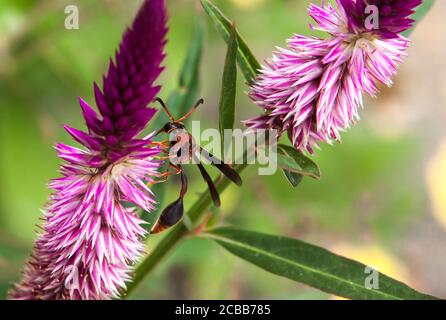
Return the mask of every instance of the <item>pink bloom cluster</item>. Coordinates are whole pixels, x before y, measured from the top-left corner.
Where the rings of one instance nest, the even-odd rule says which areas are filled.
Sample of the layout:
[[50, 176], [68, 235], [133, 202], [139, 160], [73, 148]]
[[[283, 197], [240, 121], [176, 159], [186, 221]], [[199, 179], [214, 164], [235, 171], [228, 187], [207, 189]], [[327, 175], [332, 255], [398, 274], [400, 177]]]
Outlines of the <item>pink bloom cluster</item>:
[[[397, 68], [410, 42], [400, 34], [411, 27], [414, 21], [409, 18], [414, 12], [414, 8], [421, 4], [422, 0], [338, 0], [335, 6], [324, 3], [320, 6], [311, 4], [308, 11], [317, 24], [313, 28], [327, 32], [330, 36], [325, 39], [296, 35], [288, 40], [288, 47], [275, 52], [271, 61], [264, 66], [251, 89], [250, 96], [255, 103], [266, 111], [264, 115], [244, 121], [249, 128], [276, 128], [280, 134], [287, 133], [294, 146], [299, 150], [313, 152], [320, 142], [330, 143], [340, 140], [341, 132], [345, 130], [359, 119], [358, 109], [363, 106], [363, 92], [375, 97], [378, 91], [377, 83], [380, 82], [388, 86], [392, 85], [392, 76], [397, 73]], [[373, 9], [378, 9], [378, 16], [372, 17]]]
[[125, 287], [125, 282], [129, 280], [133, 265], [145, 250], [142, 240], [146, 232], [142, 226], [143, 222], [138, 216], [135, 208], [124, 207], [123, 202], [129, 202], [147, 211], [152, 210], [155, 204], [151, 190], [146, 186], [154, 181], [160, 161], [155, 158], [161, 150], [152, 144], [149, 138], [140, 139], [136, 137], [145, 127], [157, 110], [147, 107], [159, 91], [161, 87], [152, 85], [162, 70], [163, 51], [167, 29], [164, 0], [145, 0], [132, 26], [125, 34], [116, 57], [116, 64], [112, 61], [103, 82], [103, 91], [95, 83], [94, 90], [100, 116], [81, 98], [80, 103], [89, 133], [65, 126], [74, 139], [86, 148], [81, 149], [62, 144], [56, 146], [57, 154], [64, 162], [60, 169], [62, 177], [53, 180], [50, 184], [53, 192], [44, 211], [42, 231], [35, 243], [34, 251], [25, 268], [23, 278], [10, 292], [11, 299], [110, 299], [118, 296]]

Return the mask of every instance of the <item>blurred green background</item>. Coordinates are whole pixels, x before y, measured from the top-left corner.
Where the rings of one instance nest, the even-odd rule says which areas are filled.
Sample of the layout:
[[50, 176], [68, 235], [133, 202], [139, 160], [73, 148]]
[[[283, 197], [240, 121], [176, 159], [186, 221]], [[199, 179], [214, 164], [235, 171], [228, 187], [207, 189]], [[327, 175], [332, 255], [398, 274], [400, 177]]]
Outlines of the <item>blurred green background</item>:
[[[230, 223], [250, 229], [300, 238], [369, 264], [424, 291], [439, 296], [446, 296], [445, 250], [446, 240], [446, 131], [445, 127], [446, 83], [445, 46], [435, 40], [445, 32], [446, 2], [439, 1], [413, 34], [414, 43], [392, 90], [384, 89], [378, 100], [367, 100], [360, 124], [345, 134], [343, 144], [323, 147], [314, 157], [324, 174], [321, 181], [306, 180], [296, 189], [292, 189], [281, 173], [268, 177], [258, 176], [255, 166], [244, 172], [244, 188], [231, 187], [223, 194], [223, 205], [218, 214], [219, 223]], [[0, 298], [5, 298], [8, 286], [19, 278], [23, 263], [31, 249], [41, 212], [49, 193], [46, 185], [49, 179], [56, 177], [59, 161], [52, 147], [56, 141], [72, 142], [62, 130], [62, 124], [83, 128], [77, 97], [81, 96], [93, 104], [92, 82], [101, 79], [109, 56], [113, 55], [124, 29], [132, 19], [141, 1], [95, 0], [67, 0], [49, 1], [14, 0], [0, 2]], [[318, 291], [266, 273], [232, 256], [214, 244], [201, 239], [188, 239], [180, 244], [143, 284], [132, 298], [221, 299], [255, 298], [288, 299], [332, 298]], [[310, 34], [306, 12], [308, 0], [214, 0], [229, 17], [236, 19], [238, 28], [261, 61], [268, 58], [276, 46], [284, 46], [286, 38], [295, 33]], [[167, 97], [174, 88], [189, 43], [198, 6], [195, 0], [167, 1], [170, 15], [166, 70], [159, 81], [163, 86], [161, 97]], [[207, 29], [201, 76], [201, 94], [207, 103], [193, 118], [203, 120], [202, 127], [217, 127], [217, 109], [225, 49], [224, 43], [205, 17]], [[243, 93], [248, 89], [239, 75], [238, 120], [259, 114], [259, 110]], [[64, 29], [64, 7], [71, 4], [78, 5], [80, 12], [80, 30]], [[185, 205], [190, 205], [205, 187], [194, 167], [188, 171], [195, 177]], [[177, 197], [178, 185], [171, 181], [167, 199]], [[159, 236], [148, 240], [148, 252], [155, 246]]]

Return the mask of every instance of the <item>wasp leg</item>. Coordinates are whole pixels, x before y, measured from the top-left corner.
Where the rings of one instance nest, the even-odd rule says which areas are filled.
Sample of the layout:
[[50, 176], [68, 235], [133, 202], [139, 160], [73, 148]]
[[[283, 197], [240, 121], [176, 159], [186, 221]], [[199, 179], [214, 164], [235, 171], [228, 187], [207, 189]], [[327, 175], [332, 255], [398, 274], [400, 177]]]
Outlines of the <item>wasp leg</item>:
[[[159, 180], [157, 180], [151, 183], [152, 185], [155, 184], [167, 181], [167, 180], [170, 176], [179, 174], [182, 170], [180, 167], [174, 165], [169, 162], [167, 165], [166, 170], [165, 172], [158, 175]], [[174, 172], [170, 171], [171, 168], [174, 168]]]
[[164, 140], [162, 141], [153, 141], [149, 144], [152, 146], [161, 146], [162, 148], [162, 150], [164, 150], [170, 147], [170, 141], [168, 140]]

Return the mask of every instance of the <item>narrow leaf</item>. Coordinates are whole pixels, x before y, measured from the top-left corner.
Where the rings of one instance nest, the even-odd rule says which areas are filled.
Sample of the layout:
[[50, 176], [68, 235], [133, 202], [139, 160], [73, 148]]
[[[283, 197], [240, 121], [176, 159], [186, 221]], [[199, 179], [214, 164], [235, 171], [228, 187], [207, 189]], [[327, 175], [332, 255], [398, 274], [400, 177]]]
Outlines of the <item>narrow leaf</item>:
[[271, 273], [297, 281], [329, 293], [352, 299], [362, 299], [397, 300], [406, 299], [410, 300], [417, 299], [436, 299], [436, 298], [416, 291], [404, 284], [381, 273], [378, 276], [379, 289], [367, 288], [367, 280], [370, 275], [367, 266], [357, 262], [330, 252], [325, 249], [297, 240], [280, 236], [275, 236], [227, 227], [212, 230], [203, 235], [215, 241], [231, 253]]
[[[256, 77], [261, 66], [244, 40], [239, 33], [237, 33], [238, 49], [237, 59], [239, 66], [243, 73], [245, 78], [250, 85]], [[228, 43], [230, 38], [231, 30], [232, 26], [230, 21], [214, 4], [207, 0], [201, 0], [201, 3], [205, 11], [209, 16], [211, 18], [212, 22], [225, 41]]]
[[224, 129], [233, 129], [235, 120], [235, 108], [237, 76], [237, 67], [236, 63], [237, 59], [237, 36], [235, 26], [233, 23], [229, 40], [223, 75], [219, 107], [219, 125], [222, 143], [222, 150], [224, 150]]
[[277, 152], [277, 157], [278, 165], [287, 171], [299, 174], [303, 176], [308, 176], [317, 179], [319, 179], [321, 176], [320, 170], [317, 164], [307, 157], [302, 153], [294, 148], [290, 146], [284, 145], [278, 145]]

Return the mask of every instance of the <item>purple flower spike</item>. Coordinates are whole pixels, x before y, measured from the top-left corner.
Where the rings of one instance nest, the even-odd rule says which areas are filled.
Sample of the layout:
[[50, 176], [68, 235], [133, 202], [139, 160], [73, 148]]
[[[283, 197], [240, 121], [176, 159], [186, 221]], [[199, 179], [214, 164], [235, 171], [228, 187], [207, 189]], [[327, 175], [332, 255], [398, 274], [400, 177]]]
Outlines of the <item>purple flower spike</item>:
[[36, 241], [34, 251], [25, 268], [22, 281], [9, 292], [12, 299], [111, 299], [119, 296], [130, 276], [133, 265], [145, 251], [142, 239], [146, 232], [142, 226], [143, 222], [136, 213], [136, 208], [125, 207], [122, 202], [129, 202], [147, 211], [153, 210], [155, 202], [149, 186], [154, 180], [161, 162], [155, 158], [160, 152], [159, 147], [154, 147], [149, 138], [135, 139], [157, 110], [147, 107], [161, 87], [152, 85], [162, 70], [163, 51], [167, 29], [164, 0], [146, 0], [140, 10], [132, 26], [125, 34], [116, 57], [116, 65], [111, 61], [108, 73], [104, 80], [103, 93], [95, 83], [94, 89], [100, 116], [81, 98], [80, 104], [88, 129], [88, 133], [66, 126], [67, 132], [87, 149], [80, 149], [63, 144], [56, 145], [58, 156], [65, 161], [60, 170], [62, 176], [49, 183], [53, 192], [44, 211], [42, 232]]
[[116, 54], [115, 62], [110, 60], [107, 74], [103, 79], [103, 91], [95, 82], [94, 89], [96, 103], [102, 117], [99, 121], [94, 111], [83, 107], [85, 119], [90, 132], [104, 138], [102, 142], [102, 149], [104, 153], [111, 152], [117, 152], [125, 155], [126, 149], [122, 147], [122, 143], [130, 140], [143, 130], [154, 114], [157, 109], [146, 109], [147, 104], [151, 102], [160, 90], [160, 86], [154, 86], [153, 82], [163, 70], [161, 63], [165, 56], [163, 49], [166, 43], [165, 36], [167, 32], [164, 1], [154, 0], [145, 2], [134, 21], [133, 25], [125, 34]]
[[[249, 128], [276, 128], [281, 135], [286, 132], [297, 149], [313, 153], [319, 142], [327, 142], [340, 141], [341, 132], [359, 120], [359, 109], [363, 103], [363, 92], [375, 97], [378, 92], [377, 82], [383, 83], [388, 86], [392, 85], [392, 76], [396, 74], [409, 43], [400, 33], [411, 27], [414, 21], [409, 18], [414, 12], [414, 8], [421, 4], [422, 0], [337, 0], [337, 6], [325, 3], [320, 6], [311, 4], [308, 11], [317, 24], [313, 28], [328, 32], [331, 36], [326, 39], [310, 38], [298, 35], [288, 40], [288, 48], [275, 52], [271, 62], [264, 66], [251, 89], [250, 97], [259, 106], [265, 110], [265, 115], [244, 121]], [[379, 17], [376, 26], [369, 27], [366, 22], [367, 16], [366, 11], [367, 5], [376, 5]]]

